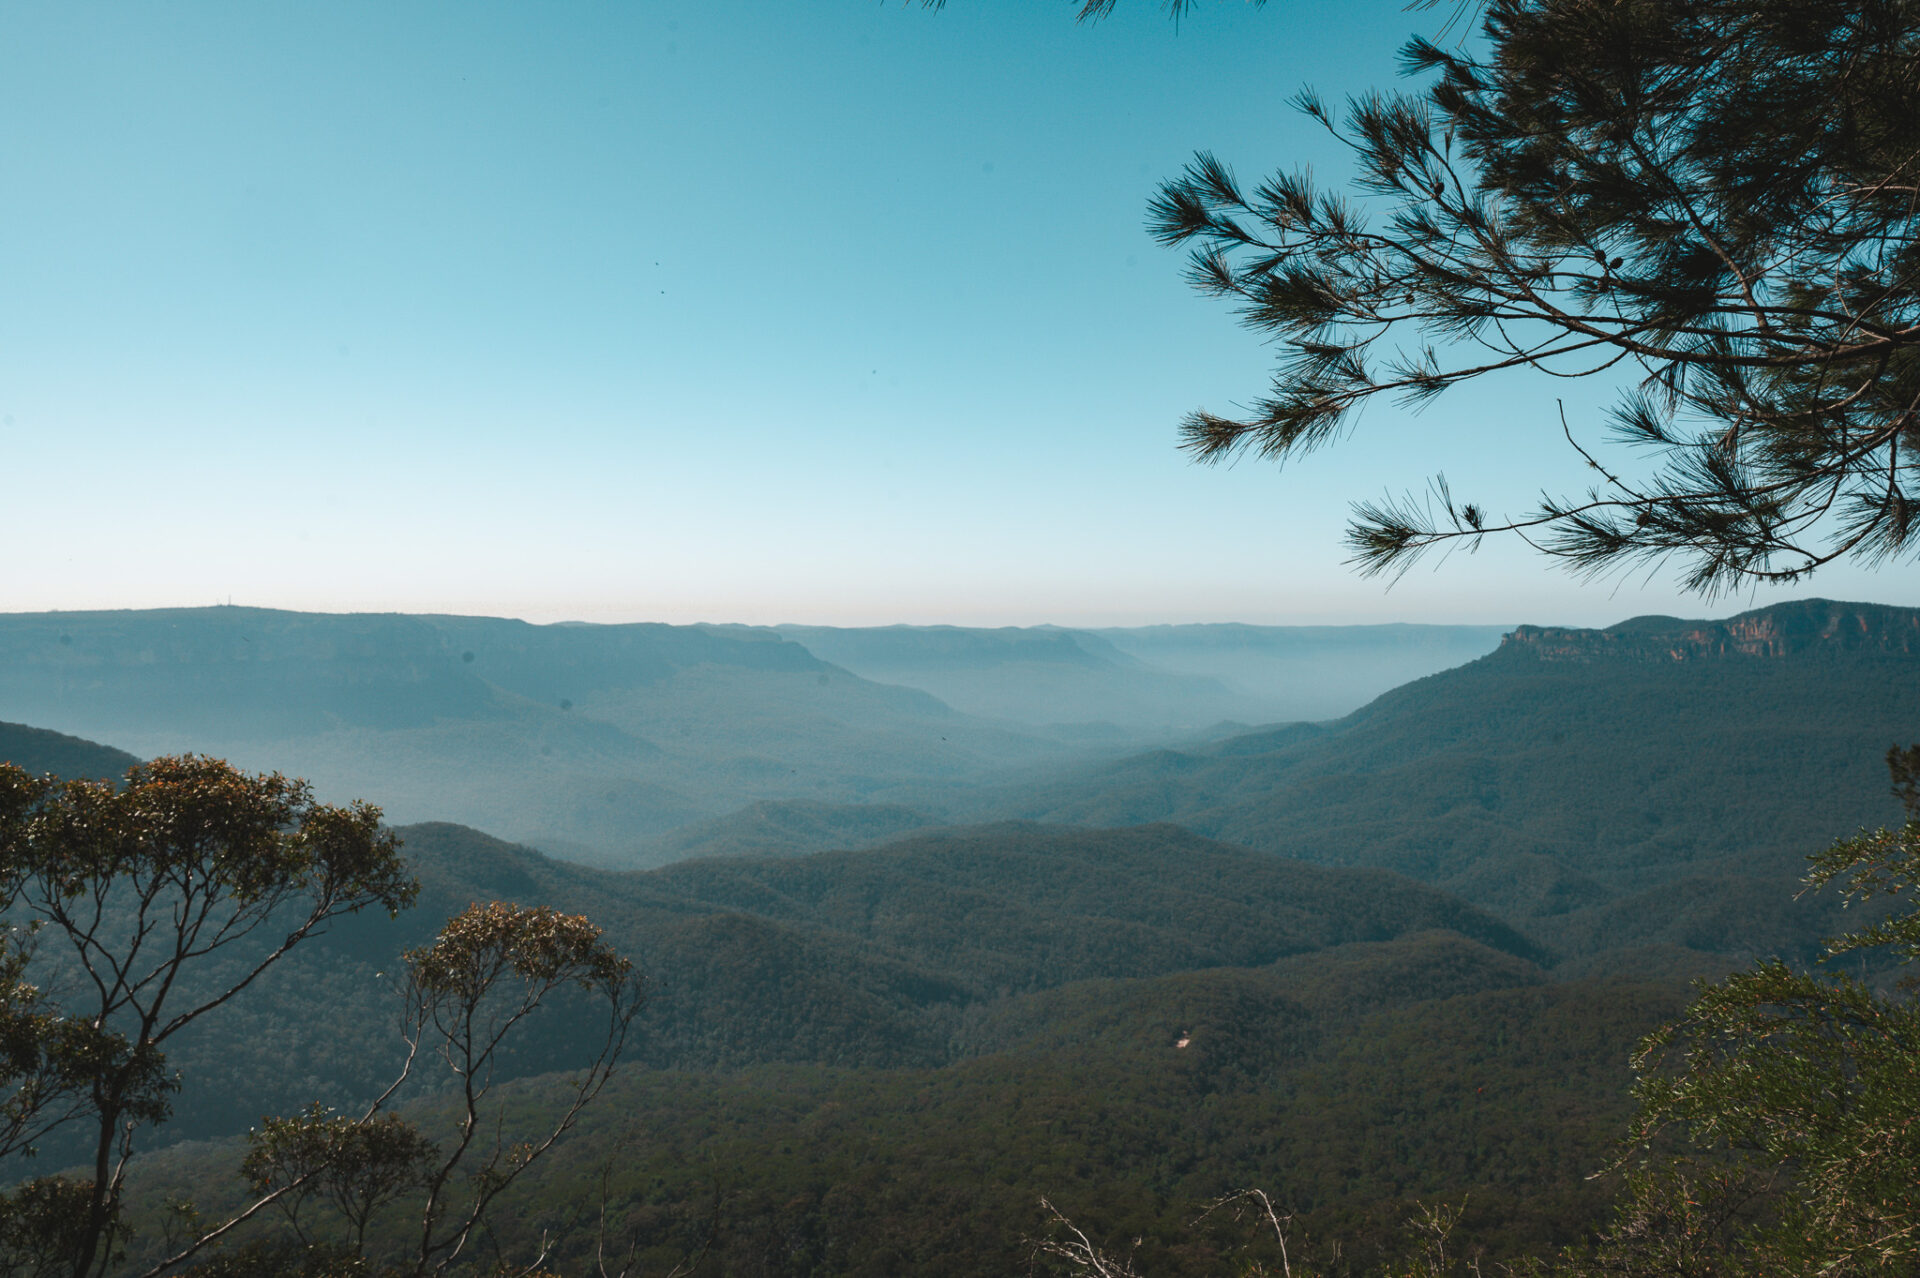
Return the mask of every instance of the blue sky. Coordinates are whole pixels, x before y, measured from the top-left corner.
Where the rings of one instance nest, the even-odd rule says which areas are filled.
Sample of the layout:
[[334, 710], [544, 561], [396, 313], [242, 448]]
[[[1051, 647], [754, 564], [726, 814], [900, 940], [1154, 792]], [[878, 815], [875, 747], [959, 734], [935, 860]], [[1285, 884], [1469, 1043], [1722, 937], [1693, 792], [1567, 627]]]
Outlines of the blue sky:
[[[1200, 147], [1251, 173], [1303, 164], [1337, 177], [1341, 158], [1286, 101], [1308, 82], [1334, 98], [1393, 82], [1397, 45], [1441, 18], [1388, 3], [1212, 0], [1176, 28], [1144, 0], [1091, 27], [1043, 0], [954, 0], [941, 13], [896, 3], [699, 3], [9, 5], [0, 10], [0, 435], [7, 456], [0, 608], [20, 610], [234, 603], [329, 610], [455, 611], [552, 619], [1125, 624], [1167, 621], [1608, 621], [1647, 611], [1723, 614], [1778, 595], [1689, 601], [1660, 580], [1584, 585], [1510, 544], [1416, 571], [1389, 591], [1341, 564], [1346, 504], [1446, 473], [1457, 491], [1509, 510], [1582, 481], [1552, 415], [1568, 384], [1519, 381], [1456, 393], [1417, 416], [1380, 406], [1341, 447], [1287, 469], [1193, 467], [1173, 445], [1183, 411], [1247, 400], [1266, 385], [1267, 351], [1180, 280], [1180, 259], [1146, 237], [1145, 202]], [[1920, 581], [1910, 569], [1830, 572], [1801, 592], [1920, 605]], [[1597, 436], [1603, 391], [1568, 411]]]

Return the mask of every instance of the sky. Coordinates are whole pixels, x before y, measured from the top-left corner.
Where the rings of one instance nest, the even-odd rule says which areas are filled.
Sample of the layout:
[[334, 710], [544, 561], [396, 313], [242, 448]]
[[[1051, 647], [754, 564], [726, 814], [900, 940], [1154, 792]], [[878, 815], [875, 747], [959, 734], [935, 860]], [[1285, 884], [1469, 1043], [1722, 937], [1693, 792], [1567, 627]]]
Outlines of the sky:
[[953, 0], [942, 10], [852, 0], [269, 5], [265, 4], [0, 5], [0, 537], [0, 611], [235, 604], [330, 611], [456, 612], [551, 620], [1120, 625], [1193, 621], [1603, 624], [1637, 614], [1723, 615], [1796, 594], [1920, 605], [1920, 573], [1832, 568], [1802, 588], [1701, 601], [1660, 575], [1583, 583], [1510, 541], [1383, 583], [1353, 573], [1340, 540], [1350, 503], [1447, 477], [1457, 494], [1509, 512], [1585, 482], [1559, 431], [1555, 395], [1583, 437], [1601, 437], [1605, 388], [1522, 378], [1456, 390], [1418, 414], [1379, 404], [1337, 446], [1297, 463], [1198, 467], [1176, 448], [1178, 419], [1195, 406], [1229, 411], [1265, 390], [1272, 352], [1182, 281], [1182, 259], [1146, 234], [1147, 200], [1201, 148], [1250, 176], [1298, 166], [1337, 182], [1343, 154], [1288, 102], [1306, 84], [1332, 99], [1398, 84], [1397, 47], [1445, 20], [1386, 0], [1207, 0], [1177, 25], [1151, 0], [1123, 0], [1109, 21], [1079, 25], [1065, 0]]

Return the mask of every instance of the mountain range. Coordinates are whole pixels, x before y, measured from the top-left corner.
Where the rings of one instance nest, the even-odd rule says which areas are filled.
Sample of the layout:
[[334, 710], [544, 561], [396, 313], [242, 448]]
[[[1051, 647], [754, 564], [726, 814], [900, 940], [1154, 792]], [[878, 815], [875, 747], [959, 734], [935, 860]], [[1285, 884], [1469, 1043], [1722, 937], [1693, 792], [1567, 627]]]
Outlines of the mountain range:
[[[668, 861], [700, 834], [681, 831], [762, 803], [808, 804], [825, 845], [853, 843], [903, 805], [935, 824], [981, 788], [1150, 745], [1187, 740], [1218, 718], [1257, 722], [1277, 701], [1151, 664], [1116, 647], [1124, 632], [918, 628], [776, 630], [733, 626], [535, 625], [502, 619], [371, 614], [328, 615], [234, 608], [0, 615], [0, 717], [105, 741], [147, 755], [191, 749], [310, 778], [324, 795], [377, 801], [396, 821], [457, 820], [576, 859], [633, 867]], [[1432, 628], [1425, 669], [1490, 641], [1483, 629]], [[904, 679], [922, 674], [945, 694], [966, 695], [964, 711]], [[1244, 657], [1274, 635], [1244, 627]], [[851, 669], [796, 642], [799, 637], [853, 663]]]
[[253, 769], [275, 769], [308, 777], [325, 797], [367, 797], [400, 821], [454, 818], [584, 859], [625, 860], [651, 836], [761, 800], [798, 798], [855, 805], [977, 782], [1066, 756], [1070, 749], [1040, 736], [961, 715], [924, 692], [862, 680], [770, 632], [675, 626], [543, 626], [493, 619], [383, 615], [338, 616], [219, 608], [152, 612], [0, 615], [0, 716], [114, 743], [144, 755], [196, 749]]
[[[422, 900], [397, 920], [355, 918], [310, 944], [196, 1030], [169, 1059], [186, 1080], [166, 1137], [201, 1137], [142, 1163], [140, 1194], [153, 1212], [184, 1185], [209, 1204], [234, 1190], [232, 1133], [259, 1115], [370, 1096], [394, 1064], [384, 971], [469, 901], [505, 899], [587, 913], [649, 976], [630, 1073], [547, 1168], [506, 1234], [561, 1238], [557, 1257], [590, 1265], [574, 1217], [595, 1194], [662, 1249], [716, 1219], [727, 1273], [973, 1273], [1015, 1265], [1041, 1193], [1172, 1274], [1205, 1270], [1209, 1254], [1182, 1249], [1194, 1203], [1254, 1183], [1282, 1196], [1308, 1235], [1387, 1239], [1414, 1201], [1466, 1201], [1489, 1258], [1578, 1241], [1607, 1194], [1592, 1182], [1627, 1111], [1624, 1061], [1633, 1041], [1683, 1004], [1688, 981], [1772, 952], [1805, 960], [1836, 921], [1829, 901], [1792, 899], [1802, 857], [1840, 834], [1893, 817], [1880, 755], [1920, 734], [1920, 611], [1813, 601], [1707, 622], [1645, 617], [1600, 630], [1520, 626], [1478, 658], [1400, 686], [1338, 719], [1218, 733], [1139, 753], [1070, 746], [1050, 730], [963, 714], [925, 692], [868, 680], [781, 634], [725, 628], [530, 627], [469, 619], [380, 618], [328, 624], [289, 614], [97, 615], [91, 626], [0, 624], [6, 706], [37, 705], [56, 728], [118, 716], [185, 728], [114, 742], [143, 752], [226, 740], [369, 752], [328, 784], [373, 777], [414, 749], [407, 813], [445, 816], [489, 784], [503, 813], [523, 791], [499, 779], [517, 765], [558, 791], [561, 760], [596, 756], [681, 781], [708, 813], [626, 843], [670, 864], [643, 870], [596, 868], [442, 819], [400, 827]], [[740, 787], [716, 764], [759, 740], [801, 754], [813, 728], [829, 798]], [[70, 776], [114, 776], [134, 759], [121, 748], [0, 724], [0, 757]], [[552, 1105], [574, 1013], [559, 1006], [503, 1065], [522, 1117]], [[1018, 668], [1083, 662], [1045, 632], [937, 641], [1009, 649]], [[902, 747], [898, 771], [878, 745], [887, 729], [958, 739]], [[433, 784], [479, 768], [436, 814]]]
[[1806, 855], [1859, 828], [1893, 819], [1882, 755], [1920, 734], [1920, 655], [1914, 610], [1808, 601], [1708, 623], [1646, 617], [1597, 631], [1521, 627], [1478, 661], [1410, 683], [1331, 724], [1298, 724], [1231, 737], [1193, 749], [1153, 751], [1035, 786], [1002, 804], [1008, 814], [1047, 821], [1108, 825], [1164, 821], [1239, 844], [1320, 863], [1385, 867], [1447, 888], [1524, 926], [1552, 931], [1564, 952], [1618, 948], [1624, 940], [1734, 953], [1782, 943], [1781, 925], [1811, 937], [1823, 924], [1811, 914], [1796, 926], [1777, 916]]

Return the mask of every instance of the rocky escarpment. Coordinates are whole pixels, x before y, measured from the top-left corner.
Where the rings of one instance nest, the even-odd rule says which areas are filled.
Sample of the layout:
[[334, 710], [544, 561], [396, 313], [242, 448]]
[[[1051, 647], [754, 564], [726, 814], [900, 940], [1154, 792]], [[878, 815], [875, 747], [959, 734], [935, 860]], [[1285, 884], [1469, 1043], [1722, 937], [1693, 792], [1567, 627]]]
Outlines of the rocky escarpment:
[[1658, 664], [1723, 659], [1782, 659], [1844, 654], [1920, 658], [1920, 610], [1882, 605], [1809, 600], [1769, 606], [1719, 621], [1691, 621], [1668, 617], [1641, 617], [1601, 630], [1522, 626], [1504, 638], [1493, 659], [1558, 663], [1621, 661]]

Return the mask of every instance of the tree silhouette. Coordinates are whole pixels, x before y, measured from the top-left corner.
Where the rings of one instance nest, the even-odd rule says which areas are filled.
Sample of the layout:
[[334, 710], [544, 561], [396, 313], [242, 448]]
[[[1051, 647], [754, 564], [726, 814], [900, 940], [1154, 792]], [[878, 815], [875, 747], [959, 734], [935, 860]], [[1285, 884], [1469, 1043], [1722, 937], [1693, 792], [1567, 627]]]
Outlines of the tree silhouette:
[[1509, 518], [1455, 498], [1441, 478], [1423, 494], [1359, 503], [1347, 539], [1362, 572], [1399, 571], [1431, 547], [1509, 530], [1587, 573], [1647, 561], [1676, 560], [1688, 588], [1710, 594], [1748, 580], [1791, 581], [1843, 556], [1874, 563], [1912, 555], [1920, 458], [1920, 5], [1904, 0], [1492, 0], [1483, 16], [1483, 51], [1450, 50], [1418, 37], [1402, 53], [1407, 71], [1435, 77], [1423, 96], [1365, 95], [1341, 118], [1309, 92], [1297, 104], [1349, 148], [1358, 171], [1352, 199], [1285, 172], [1246, 189], [1220, 160], [1203, 153], [1152, 202], [1150, 228], [1166, 244], [1191, 246], [1191, 279], [1202, 291], [1238, 302], [1242, 323], [1283, 347], [1270, 394], [1237, 416], [1197, 410], [1184, 423], [1185, 447], [1209, 462], [1247, 451], [1281, 462], [1343, 438], [1361, 406], [1380, 396], [1416, 407], [1459, 383], [1524, 369], [1570, 379], [1629, 371], [1637, 379], [1610, 414], [1617, 440], [1651, 450], [1647, 466], [1578, 442], [1562, 414], [1531, 427], [1561, 430], [1595, 476], [1588, 491]]

